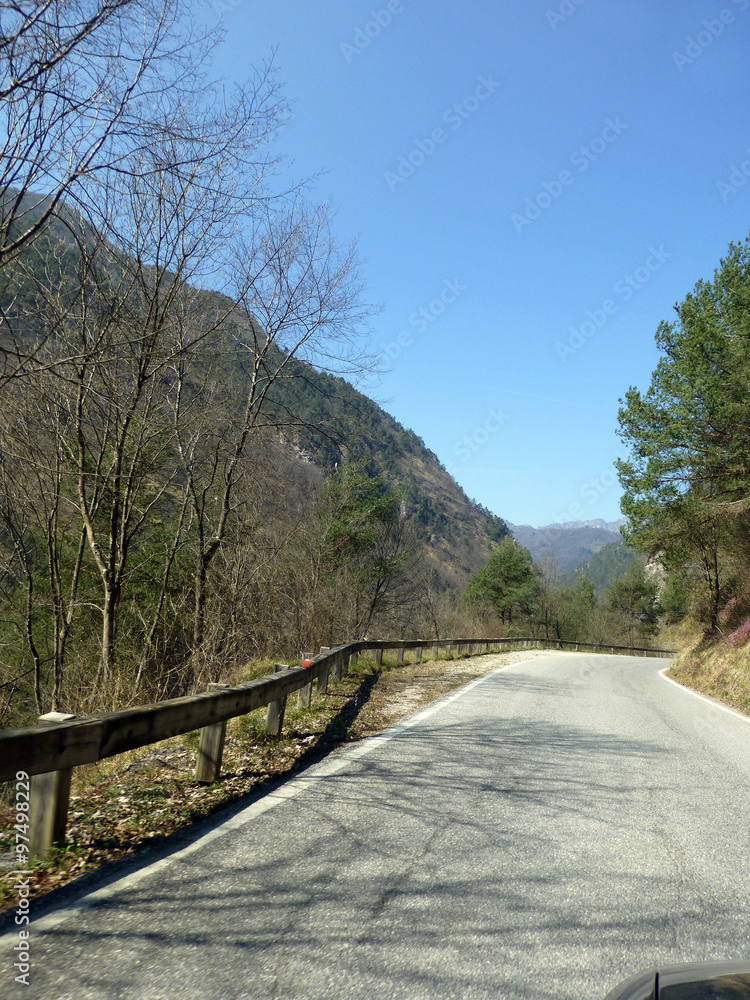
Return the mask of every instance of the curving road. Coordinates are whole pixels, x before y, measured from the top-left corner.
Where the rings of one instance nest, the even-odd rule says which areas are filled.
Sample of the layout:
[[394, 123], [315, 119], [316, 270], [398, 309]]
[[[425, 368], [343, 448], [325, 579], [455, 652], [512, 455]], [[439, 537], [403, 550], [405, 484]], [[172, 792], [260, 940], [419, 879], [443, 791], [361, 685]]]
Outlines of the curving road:
[[236, 815], [184, 849], [81, 900], [77, 909], [56, 910], [31, 926], [32, 986], [16, 986], [6, 968], [12, 936], [0, 939], [4, 970], [1, 995], [78, 1000], [197, 1000], [349, 998], [595, 1000], [634, 970], [653, 963], [711, 959], [750, 959], [750, 720], [693, 695], [660, 677], [665, 660], [560, 653], [513, 664], [480, 678], [391, 730], [327, 761]]

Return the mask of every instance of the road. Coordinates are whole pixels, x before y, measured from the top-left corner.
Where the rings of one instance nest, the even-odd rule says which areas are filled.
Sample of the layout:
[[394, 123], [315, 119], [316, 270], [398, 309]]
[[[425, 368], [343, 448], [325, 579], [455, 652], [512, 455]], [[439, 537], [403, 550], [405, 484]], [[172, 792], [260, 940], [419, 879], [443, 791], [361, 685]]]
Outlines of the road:
[[[16, 986], [5, 970], [1, 995], [78, 1000], [233, 1000], [237, 998], [465, 1000], [596, 1000], [636, 969], [655, 963], [716, 959], [750, 959], [750, 722], [663, 679], [664, 660], [560, 653], [514, 664], [481, 677], [378, 737], [334, 756], [172, 855], [83, 899], [77, 909], [55, 911], [31, 925], [31, 987]], [[4, 936], [0, 951], [6, 964], [13, 937]]]

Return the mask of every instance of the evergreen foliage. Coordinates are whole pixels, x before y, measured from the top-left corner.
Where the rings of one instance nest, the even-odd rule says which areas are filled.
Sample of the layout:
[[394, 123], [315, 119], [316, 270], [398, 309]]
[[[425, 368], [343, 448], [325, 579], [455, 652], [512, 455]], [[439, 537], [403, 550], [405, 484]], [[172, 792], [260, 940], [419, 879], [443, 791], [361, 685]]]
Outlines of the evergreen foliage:
[[465, 599], [469, 605], [493, 611], [499, 617], [501, 625], [512, 625], [515, 613], [516, 622], [529, 617], [539, 592], [539, 581], [532, 562], [530, 553], [510, 538], [504, 538], [487, 563], [472, 579], [466, 590]]
[[617, 541], [603, 547], [578, 570], [563, 577], [563, 582], [567, 584], [574, 584], [580, 572], [584, 571], [593, 586], [598, 597], [602, 597], [613, 582], [627, 572], [634, 562], [642, 558], [622, 541]]
[[614, 578], [600, 597], [585, 569], [580, 569], [571, 583], [557, 581], [553, 563], [543, 569], [533, 564], [529, 552], [510, 539], [506, 539], [492, 555], [489, 561], [472, 579], [464, 594], [464, 604], [478, 616], [478, 625], [488, 634], [524, 634], [551, 639], [650, 647], [662, 611], [658, 598], [658, 586], [646, 576], [641, 561], [631, 564], [626, 572]]
[[[649, 555], [658, 555], [671, 573], [689, 572], [697, 584], [693, 607], [711, 631], [717, 629], [720, 610], [745, 571], [750, 505], [750, 239], [741, 244], [732, 244], [710, 281], [701, 281], [677, 308], [677, 321], [659, 325], [655, 339], [662, 355], [645, 394], [631, 387], [619, 412], [620, 434], [630, 453], [617, 463], [624, 494], [622, 508], [628, 518], [627, 541]], [[677, 585], [670, 588], [670, 615], [678, 614]]]

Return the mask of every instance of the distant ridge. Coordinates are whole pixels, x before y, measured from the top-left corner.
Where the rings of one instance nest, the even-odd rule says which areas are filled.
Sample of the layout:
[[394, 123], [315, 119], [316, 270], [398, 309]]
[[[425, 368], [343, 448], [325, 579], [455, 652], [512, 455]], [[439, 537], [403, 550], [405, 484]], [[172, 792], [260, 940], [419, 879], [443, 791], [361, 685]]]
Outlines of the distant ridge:
[[627, 523], [626, 518], [621, 518], [615, 521], [605, 521], [602, 519], [566, 522], [547, 525], [537, 530], [545, 530], [548, 528], [555, 528], [568, 530], [582, 528], [598, 528], [612, 532], [620, 535], [620, 527]]
[[515, 525], [505, 522], [518, 543], [530, 551], [534, 562], [540, 565], [554, 564], [559, 575], [563, 576], [586, 564], [598, 552], [606, 546], [623, 540], [619, 529], [626, 519], [610, 522], [601, 519], [553, 524], [537, 528], [526, 525]]

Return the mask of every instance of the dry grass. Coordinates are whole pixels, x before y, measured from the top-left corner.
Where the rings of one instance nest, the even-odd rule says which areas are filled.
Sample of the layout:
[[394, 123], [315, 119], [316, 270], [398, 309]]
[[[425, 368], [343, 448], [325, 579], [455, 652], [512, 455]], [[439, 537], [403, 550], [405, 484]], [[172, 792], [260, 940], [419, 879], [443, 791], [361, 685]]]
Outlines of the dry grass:
[[695, 690], [717, 699], [744, 713], [750, 714], [750, 644], [734, 648], [727, 643], [725, 637], [707, 639], [693, 622], [686, 621], [675, 630], [670, 642], [682, 651], [675, 659], [669, 672], [669, 676]]

